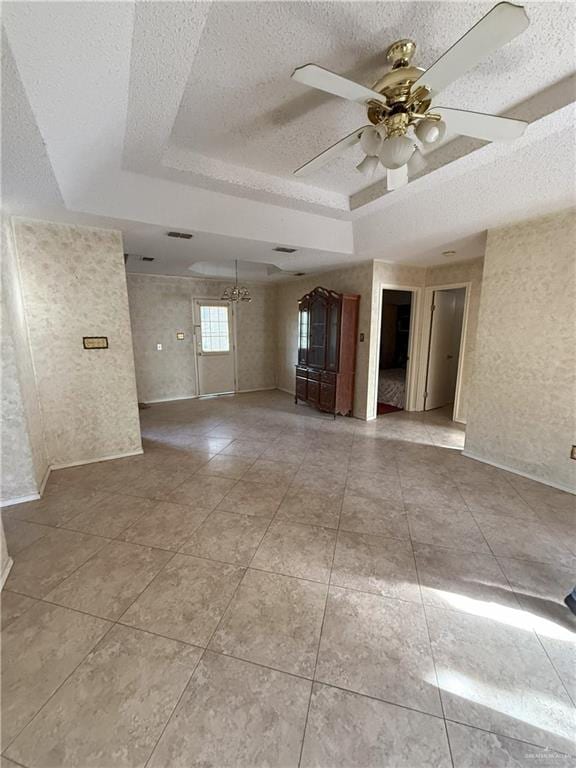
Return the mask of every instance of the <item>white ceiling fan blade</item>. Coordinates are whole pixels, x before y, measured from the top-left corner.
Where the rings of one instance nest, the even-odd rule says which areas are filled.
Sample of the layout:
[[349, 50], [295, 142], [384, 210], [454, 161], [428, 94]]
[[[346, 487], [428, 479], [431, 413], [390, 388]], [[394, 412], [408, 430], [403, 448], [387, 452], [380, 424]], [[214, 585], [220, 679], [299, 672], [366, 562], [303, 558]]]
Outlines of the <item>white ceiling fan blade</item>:
[[519, 138], [524, 132], [528, 124], [527, 122], [488, 114], [441, 107], [434, 108], [434, 113], [439, 114], [450, 132], [491, 141], [510, 140]]
[[331, 160], [343, 154], [350, 147], [358, 143], [363, 132], [367, 126], [363, 126], [337, 142], [304, 164], [292, 173], [296, 176], [304, 176], [312, 173], [319, 169]]
[[314, 64], [307, 64], [294, 70], [291, 77], [298, 82], [342, 98], [363, 104], [375, 100], [381, 103], [385, 103], [385, 97], [379, 93], [319, 66]]
[[408, 166], [407, 164], [396, 169], [387, 169], [386, 180], [387, 189], [391, 191], [408, 184]]
[[479, 63], [483, 59], [506, 44], [529, 27], [529, 19], [523, 7], [506, 2], [501, 2], [492, 9], [420, 76], [414, 86], [423, 85], [428, 87], [432, 96], [438, 93]]

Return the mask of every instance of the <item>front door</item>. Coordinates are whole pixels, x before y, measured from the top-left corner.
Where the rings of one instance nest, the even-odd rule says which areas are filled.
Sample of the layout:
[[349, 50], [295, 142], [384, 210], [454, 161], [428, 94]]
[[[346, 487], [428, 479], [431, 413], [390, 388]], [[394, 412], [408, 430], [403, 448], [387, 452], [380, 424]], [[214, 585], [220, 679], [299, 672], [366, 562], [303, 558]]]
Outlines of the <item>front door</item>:
[[195, 341], [198, 379], [198, 395], [208, 395], [230, 393], [236, 391], [235, 370], [235, 358], [233, 324], [233, 311], [231, 305], [227, 302], [212, 300], [194, 300], [194, 311]]

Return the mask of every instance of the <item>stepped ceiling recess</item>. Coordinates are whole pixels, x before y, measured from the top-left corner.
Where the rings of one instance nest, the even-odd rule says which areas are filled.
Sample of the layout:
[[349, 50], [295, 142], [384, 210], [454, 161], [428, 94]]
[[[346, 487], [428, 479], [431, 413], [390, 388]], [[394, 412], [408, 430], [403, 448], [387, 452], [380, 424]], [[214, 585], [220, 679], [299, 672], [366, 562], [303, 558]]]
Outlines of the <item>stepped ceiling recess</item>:
[[[359, 145], [305, 178], [292, 175], [297, 166], [365, 123], [366, 107], [304, 86], [290, 77], [294, 69], [310, 61], [369, 87], [387, 70], [386, 46], [404, 37], [418, 42], [414, 62], [425, 69], [493, 7], [494, 3], [400, 2], [301, 2], [109, 3], [3, 3], [3, 207], [8, 213], [122, 229], [129, 270], [163, 274], [224, 276], [234, 259], [245, 262], [246, 279], [271, 280], [371, 259], [418, 264], [446, 263], [440, 251], [455, 248], [459, 259], [481, 255], [485, 230], [574, 204], [574, 131], [576, 6], [569, 3], [525, 3], [530, 25], [521, 35], [493, 53], [442, 92], [442, 105], [526, 120], [529, 124], [523, 136], [511, 142], [490, 143], [447, 133], [440, 142], [422, 150], [427, 164], [401, 188], [387, 192], [384, 168], [370, 180], [354, 169], [364, 155]], [[165, 237], [170, 229], [194, 234], [190, 240]], [[296, 249], [294, 253], [273, 251], [278, 245]]]

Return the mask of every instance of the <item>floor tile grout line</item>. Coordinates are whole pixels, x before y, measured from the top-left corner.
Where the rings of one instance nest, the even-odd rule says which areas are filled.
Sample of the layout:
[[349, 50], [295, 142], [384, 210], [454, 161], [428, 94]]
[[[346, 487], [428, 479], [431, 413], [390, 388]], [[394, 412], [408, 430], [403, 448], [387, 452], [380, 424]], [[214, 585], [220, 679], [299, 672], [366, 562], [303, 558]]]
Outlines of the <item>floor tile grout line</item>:
[[167, 718], [165, 723], [159, 735], [151, 749], [149, 754], [144, 764], [144, 768], [147, 768], [160, 742], [179, 706], [190, 686], [196, 672], [206, 653], [206, 648], [203, 648], [199, 657], [191, 672], [190, 676], [185, 685], [172, 710]]
[[107, 620], [100, 619], [100, 621], [106, 621], [110, 626], [81, 659], [78, 663], [54, 690], [35, 713], [34, 713], [26, 723], [11, 740], [7, 745], [2, 747], [2, 753], [11, 759], [6, 752], [15, 742], [20, 736], [26, 728], [28, 728], [58, 692], [75, 673], [79, 668], [98, 647], [114, 628], [116, 622], [111, 622]]
[[433, 647], [432, 638], [426, 608], [418, 564], [416, 554], [414, 547], [414, 543], [411, 538], [411, 546], [416, 576], [420, 593], [423, 614], [430, 651], [431, 660], [433, 665], [438, 697], [440, 704], [450, 759], [452, 764], [452, 768], [455, 768], [455, 766], [446, 718], [446, 713], [441, 688], [439, 682], [436, 660]]
[[[300, 768], [302, 760], [305, 741], [315, 682], [322, 639], [328, 604], [332, 574], [338, 541], [339, 531], [337, 528], [335, 535], [330, 568], [329, 571], [328, 582], [326, 586], [326, 593], [324, 602], [324, 606], [317, 646], [308, 702], [302, 735], [298, 764], [298, 768]], [[339, 502], [338, 527], [339, 529], [343, 500], [343, 495]]]

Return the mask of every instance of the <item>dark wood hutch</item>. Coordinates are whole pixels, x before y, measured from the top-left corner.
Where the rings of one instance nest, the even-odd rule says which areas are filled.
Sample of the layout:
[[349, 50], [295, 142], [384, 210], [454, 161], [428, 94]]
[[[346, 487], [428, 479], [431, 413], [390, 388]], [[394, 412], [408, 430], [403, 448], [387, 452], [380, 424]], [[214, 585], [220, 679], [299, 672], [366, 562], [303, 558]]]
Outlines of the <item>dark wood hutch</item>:
[[299, 300], [299, 326], [298, 361], [296, 372], [295, 403], [302, 400], [325, 412], [351, 416], [353, 406], [357, 332], [358, 328], [358, 312], [360, 296], [353, 294], [342, 294], [318, 286]]

